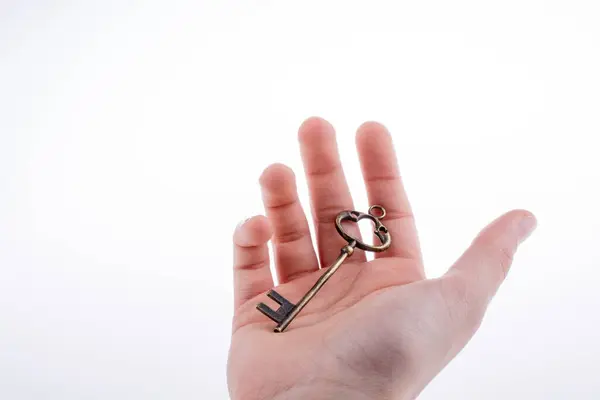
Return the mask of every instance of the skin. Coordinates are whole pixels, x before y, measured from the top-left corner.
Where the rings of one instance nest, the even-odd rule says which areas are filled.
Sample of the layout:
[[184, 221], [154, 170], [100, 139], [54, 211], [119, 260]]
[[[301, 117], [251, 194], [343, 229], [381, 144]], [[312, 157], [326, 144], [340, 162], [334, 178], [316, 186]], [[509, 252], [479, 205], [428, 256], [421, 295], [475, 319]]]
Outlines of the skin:
[[[363, 123], [356, 132], [356, 144], [370, 204], [381, 204], [388, 210], [383, 222], [393, 237], [391, 247], [367, 263], [364, 251], [356, 250], [293, 322], [284, 333], [273, 333], [274, 323], [256, 310], [256, 303], [265, 302], [275, 309], [277, 305], [266, 298], [266, 292], [274, 286], [267, 244], [272, 241], [276, 274], [280, 283], [275, 290], [292, 301], [298, 301], [337, 256], [345, 242], [335, 230], [334, 219], [339, 211], [354, 209], [338, 153], [334, 129], [327, 121], [313, 116], [300, 125], [298, 136], [309, 192], [317, 245], [315, 250], [309, 229], [309, 223], [299, 201], [293, 171], [280, 163], [269, 166], [259, 178], [267, 216], [257, 215], [237, 226], [234, 235], [234, 317], [227, 373], [230, 396], [233, 400], [286, 399], [415, 399], [423, 389], [456, 355], [477, 331], [489, 303], [507, 274], [518, 246], [536, 227], [535, 217], [525, 209], [507, 212], [485, 227], [445, 275], [435, 279], [426, 279], [415, 222], [400, 176], [391, 136], [384, 126], [375, 122]], [[358, 238], [360, 230], [353, 225], [347, 230]]]

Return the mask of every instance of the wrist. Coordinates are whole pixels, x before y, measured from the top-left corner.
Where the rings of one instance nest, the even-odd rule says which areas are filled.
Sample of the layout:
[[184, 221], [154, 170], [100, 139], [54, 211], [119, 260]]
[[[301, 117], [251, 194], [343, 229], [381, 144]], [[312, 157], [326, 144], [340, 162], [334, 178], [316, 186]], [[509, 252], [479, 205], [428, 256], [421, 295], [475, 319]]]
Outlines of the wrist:
[[339, 399], [350, 400], [371, 400], [382, 397], [373, 396], [353, 388], [336, 385], [325, 385], [321, 386], [295, 386], [279, 393], [272, 400], [303, 400], [307, 399], [316, 400], [335, 400]]
[[269, 400], [303, 400], [307, 399], [316, 400], [378, 400], [383, 399], [406, 400], [414, 400], [416, 395], [411, 394], [410, 390], [405, 390], [393, 385], [388, 385], [381, 382], [377, 383], [373, 380], [360, 379], [343, 381], [345, 382], [330, 381], [324, 377], [323, 382], [301, 385], [295, 385], [279, 392], [274, 396], [269, 398]]

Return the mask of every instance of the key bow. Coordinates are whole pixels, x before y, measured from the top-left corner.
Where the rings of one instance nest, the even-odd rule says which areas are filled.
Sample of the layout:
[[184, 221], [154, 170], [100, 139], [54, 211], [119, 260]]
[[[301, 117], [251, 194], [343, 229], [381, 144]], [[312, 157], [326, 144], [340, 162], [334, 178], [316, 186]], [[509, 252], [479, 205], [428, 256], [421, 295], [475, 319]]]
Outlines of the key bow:
[[[365, 251], [381, 252], [389, 248], [391, 244], [391, 236], [388, 230], [381, 221], [385, 216], [386, 212], [382, 206], [376, 205], [372, 205], [369, 209], [367, 213], [352, 210], [352, 211], [347, 210], [339, 213], [336, 218], [335, 223], [338, 233], [349, 243], [355, 242], [355, 247], [356, 247]], [[342, 224], [343, 221], [348, 220], [355, 222], [362, 220], [363, 219], [369, 219], [374, 223], [375, 227], [374, 233], [382, 243], [379, 245], [370, 245], [352, 236], [345, 231]], [[379, 210], [380, 215], [375, 215], [375, 210]]]

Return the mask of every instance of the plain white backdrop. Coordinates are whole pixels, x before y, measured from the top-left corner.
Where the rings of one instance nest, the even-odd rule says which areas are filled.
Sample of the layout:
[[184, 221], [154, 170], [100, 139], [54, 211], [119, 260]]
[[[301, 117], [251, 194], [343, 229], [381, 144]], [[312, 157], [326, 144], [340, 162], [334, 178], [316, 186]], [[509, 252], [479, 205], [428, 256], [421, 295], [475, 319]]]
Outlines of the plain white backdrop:
[[477, 336], [422, 394], [421, 399], [597, 399], [600, 395], [598, 372], [600, 325], [599, 267], [600, 213], [598, 138], [600, 131], [600, 7], [597, 1], [506, 0], [501, 2], [459, 1], [198, 1], [60, 2], [1, 0], [0, 5], [0, 398], [8, 400], [51, 399], [227, 399], [225, 370], [232, 308], [231, 235], [238, 220], [263, 212], [257, 176], [272, 162], [284, 162], [296, 170], [303, 203], [308, 206], [296, 137], [297, 126], [307, 117], [317, 114], [331, 121], [338, 131], [340, 149], [357, 209], [367, 208], [354, 145], [354, 130], [365, 120], [379, 120], [391, 130], [420, 233], [428, 275], [440, 276], [485, 224], [511, 208], [527, 208], [538, 216], [539, 228], [518, 253], [509, 277], [499, 292]]

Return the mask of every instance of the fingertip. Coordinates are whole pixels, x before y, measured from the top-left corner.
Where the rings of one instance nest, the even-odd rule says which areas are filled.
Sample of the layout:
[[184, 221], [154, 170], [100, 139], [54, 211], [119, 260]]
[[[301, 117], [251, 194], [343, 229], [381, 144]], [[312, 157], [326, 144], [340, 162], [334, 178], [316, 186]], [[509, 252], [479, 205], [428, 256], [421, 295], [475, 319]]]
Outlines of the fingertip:
[[372, 120], [366, 121], [361, 124], [357, 129], [357, 134], [362, 135], [366, 135], [376, 133], [374, 134], [381, 133], [389, 133], [389, 131], [385, 125], [377, 121]]
[[529, 219], [537, 222], [537, 218], [534, 213], [529, 210], [525, 209], [516, 209], [511, 211], [513, 212], [511, 213], [515, 213], [518, 218], [521, 219]]
[[486, 226], [477, 237], [485, 236], [489, 231], [494, 236], [502, 234], [516, 235], [522, 237], [531, 233], [537, 224], [537, 220], [533, 213], [525, 209], [514, 209], [507, 212], [498, 217]]
[[258, 215], [247, 219], [238, 224], [234, 233], [234, 243], [239, 246], [244, 247], [250, 247], [259, 246], [266, 243], [272, 237], [272, 228], [267, 217], [262, 215]]
[[328, 121], [323, 118], [317, 116], [313, 116], [304, 120], [300, 126], [298, 130], [298, 139], [302, 142], [309, 142], [321, 135], [328, 134], [334, 134], [334, 129], [332, 125]]
[[386, 136], [391, 138], [389, 131], [386, 126], [379, 122], [375, 121], [366, 121], [360, 125], [357, 129], [356, 134], [356, 142], [358, 146], [368, 145], [371, 140], [375, 138], [386, 137]]
[[514, 209], [510, 211], [509, 211], [503, 215], [509, 215], [514, 218], [534, 217], [535, 218], [533, 213], [530, 211], [526, 209]]
[[267, 167], [262, 173], [259, 180], [260, 185], [267, 189], [272, 190], [279, 189], [281, 185], [287, 183], [291, 181], [295, 181], [295, 175], [292, 169], [284, 164], [280, 163], [274, 163]]
[[531, 212], [526, 210], [520, 210], [520, 217], [518, 225], [518, 229], [519, 239], [521, 243], [528, 238], [534, 231], [537, 227], [537, 219], [535, 215]]
[[525, 209], [516, 209], [507, 213], [506, 216], [509, 216], [512, 220], [520, 243], [528, 238], [533, 232], [537, 226], [537, 219], [535, 215], [530, 211]]
[[357, 129], [355, 138], [355, 142], [362, 162], [371, 163], [377, 162], [379, 163], [391, 160], [395, 160], [395, 154], [391, 135], [387, 128], [381, 123], [374, 121], [367, 121], [360, 125]]

